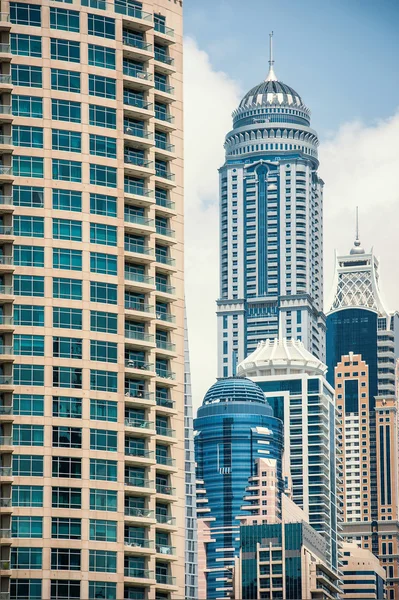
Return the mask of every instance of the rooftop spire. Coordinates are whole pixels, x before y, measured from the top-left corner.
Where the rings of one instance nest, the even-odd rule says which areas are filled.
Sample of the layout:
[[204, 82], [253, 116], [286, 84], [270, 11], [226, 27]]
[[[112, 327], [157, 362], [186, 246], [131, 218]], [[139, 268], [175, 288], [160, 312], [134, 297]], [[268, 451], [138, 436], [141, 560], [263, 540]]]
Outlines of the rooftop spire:
[[273, 30], [269, 35], [269, 72], [267, 77], [265, 81], [277, 81], [277, 78], [274, 72], [274, 68], [273, 67], [274, 63], [273, 54]]
[[365, 252], [361, 245], [359, 238], [359, 216], [358, 205], [356, 208], [356, 229], [354, 245], [350, 252], [350, 254], [364, 254]]

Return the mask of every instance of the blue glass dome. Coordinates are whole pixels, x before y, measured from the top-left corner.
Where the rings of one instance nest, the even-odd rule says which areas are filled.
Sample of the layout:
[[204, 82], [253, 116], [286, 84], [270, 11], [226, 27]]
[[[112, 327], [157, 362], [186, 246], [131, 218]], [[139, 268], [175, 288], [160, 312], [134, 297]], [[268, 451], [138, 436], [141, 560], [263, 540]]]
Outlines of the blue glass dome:
[[263, 392], [259, 386], [250, 379], [243, 377], [229, 377], [218, 380], [214, 385], [213, 384], [206, 394], [203, 401], [203, 406], [216, 403], [237, 402], [247, 402], [267, 404]]

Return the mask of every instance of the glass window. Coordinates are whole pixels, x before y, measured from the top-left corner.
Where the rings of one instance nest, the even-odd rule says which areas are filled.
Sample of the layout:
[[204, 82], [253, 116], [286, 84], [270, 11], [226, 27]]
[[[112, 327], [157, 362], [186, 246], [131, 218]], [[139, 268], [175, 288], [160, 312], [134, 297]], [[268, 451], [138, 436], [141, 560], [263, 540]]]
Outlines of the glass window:
[[78, 359], [82, 359], [82, 338], [76, 338], [62, 337], [55, 336], [53, 339], [53, 357], [69, 358]]
[[82, 197], [81, 192], [76, 191], [64, 190], [57, 190], [53, 189], [52, 197], [53, 203], [53, 209], [73, 211], [77, 212], [81, 212], [82, 208]]
[[82, 251], [78, 250], [71, 250], [63, 248], [53, 248], [53, 268], [69, 270], [82, 271]]
[[76, 241], [82, 241], [82, 224], [80, 221], [65, 219], [58, 219], [54, 218], [53, 221], [53, 239], [60, 239]]
[[10, 19], [11, 23], [16, 24], [37, 27], [41, 27], [41, 6], [36, 4], [29, 4], [17, 2], [10, 2]]
[[[89, 581], [89, 600], [95, 600], [99, 598], [106, 600], [116, 600], [116, 583], [112, 582]], [[90, 0], [88, 1], [94, 1]]]
[[52, 150], [60, 150], [72, 152], [81, 152], [81, 132], [69, 131], [65, 130], [53, 129], [52, 132]]
[[44, 168], [43, 158], [38, 157], [20, 156], [14, 155], [12, 163], [13, 173], [16, 176], [22, 177], [26, 177], [43, 178]]
[[94, 541], [98, 541], [117, 542], [117, 523], [118, 522], [114, 521], [95, 519], [90, 519], [89, 526], [89, 539]]
[[80, 280], [64, 278], [53, 278], [53, 294], [54, 298], [62, 298], [80, 300], [82, 299], [82, 281]]
[[115, 39], [115, 20], [111, 18], [100, 16], [101, 15], [88, 14], [88, 34], [102, 37], [110, 39]]
[[56, 60], [60, 60], [78, 63], [80, 62], [80, 44], [79, 42], [62, 39], [51, 38], [50, 42], [51, 58]]
[[90, 399], [90, 419], [95, 420], [117, 422], [117, 416], [118, 408], [116, 402], [107, 400]]
[[44, 356], [44, 335], [16, 334], [14, 334], [14, 352], [16, 355], [33, 356]]
[[11, 53], [15, 55], [26, 56], [39, 57], [43, 56], [42, 55], [41, 37], [32, 35], [24, 34], [18, 34], [12, 33], [10, 37], [11, 45]]
[[93, 450], [102, 450], [116, 452], [117, 450], [117, 432], [113, 431], [98, 429], [90, 429], [90, 448]]
[[42, 538], [43, 518], [41, 517], [18, 516], [12, 515], [11, 522], [11, 537], [16, 538]]
[[76, 102], [63, 100], [58, 100], [52, 99], [52, 117], [54, 120], [58, 120], [70, 122], [81, 122], [81, 106], [80, 102]]
[[33, 66], [17, 64], [11, 64], [11, 74], [12, 84], [15, 86], [24, 86], [38, 88], [42, 88], [42, 68], [38, 66]]
[[95, 155], [107, 157], [116, 159], [116, 138], [114, 138], [92, 134], [90, 134], [90, 154]]
[[90, 510], [100, 510], [113, 512], [117, 512], [117, 491], [112, 490], [98, 489], [90, 489]]
[[95, 390], [111, 392], [117, 392], [117, 372], [112, 372], [100, 370], [90, 370], [90, 389]]
[[94, 572], [94, 571], [101, 572], [109, 572], [116, 573], [116, 552], [100, 550], [89, 550], [89, 571]]
[[57, 518], [53, 517], [52, 522], [51, 537], [55, 539], [81, 539], [81, 519], [77, 518], [69, 518], [63, 517]]
[[64, 91], [75, 93], [80, 93], [80, 73], [74, 71], [70, 71], [61, 69], [51, 69], [51, 89], [55, 90]]
[[90, 340], [90, 352], [91, 360], [116, 363], [117, 361], [117, 344], [113, 342], [108, 342], [101, 340]]
[[81, 552], [79, 549], [53, 548], [51, 550], [51, 569], [56, 570], [75, 570], [80, 571], [81, 565]]
[[14, 275], [14, 294], [16, 295], [27, 296], [44, 297], [44, 277], [24, 275]]
[[81, 499], [81, 489], [72, 487], [52, 487], [52, 507], [57, 508], [80, 509], [82, 504]]
[[14, 215], [14, 234], [17, 236], [37, 237], [44, 238], [44, 217], [35, 217], [23, 215]]
[[53, 447], [70, 448], [82, 448], [82, 429], [80, 428], [64, 426], [53, 426], [53, 432], [52, 443]]
[[44, 205], [44, 189], [41, 187], [23, 186], [13, 185], [13, 204], [16, 206], [25, 206], [35, 208], [42, 208]]
[[111, 275], [117, 275], [117, 255], [107, 255], [109, 254], [90, 252], [90, 272], [101, 273]]
[[13, 484], [11, 489], [12, 493], [12, 505], [15, 507], [43, 507], [43, 486], [17, 485]]
[[98, 214], [113, 217], [117, 217], [117, 199], [112, 196], [101, 194], [94, 194], [90, 193], [90, 210], [91, 214]]
[[44, 395], [22, 394], [14, 394], [13, 399], [13, 411], [15, 415], [42, 416], [44, 415]]
[[79, 12], [77, 11], [58, 8], [50, 7], [50, 28], [53, 29], [76, 32], [79, 32]]
[[37, 548], [18, 547], [14, 548], [11, 548], [11, 569], [42, 569], [42, 548]]
[[52, 175], [54, 180], [61, 180], [66, 181], [81, 182], [82, 178], [82, 169], [81, 162], [61, 159], [52, 159]]
[[109, 225], [105, 225], [100, 223], [90, 223], [90, 242], [93, 243], [113, 246], [117, 246], [117, 230], [116, 226]]
[[81, 5], [84, 6], [89, 6], [89, 7], [103, 10], [107, 10], [107, 5], [106, 0], [81, 0]]
[[13, 454], [12, 459], [12, 470], [13, 476], [36, 477], [43, 477], [43, 456], [27, 455], [21, 455]]
[[53, 409], [52, 413], [54, 417], [69, 418], [82, 418], [82, 398], [71, 397], [67, 396], [54, 396], [53, 399]]
[[12, 430], [13, 446], [43, 446], [44, 427], [40, 425], [24, 425], [14, 424]]
[[73, 309], [62, 307], [53, 307], [53, 327], [59, 328], [76, 329], [82, 329], [82, 309]]
[[97, 331], [109, 333], [117, 333], [117, 323], [118, 315], [112, 313], [100, 311], [91, 311], [90, 316], [90, 327], [91, 331]]
[[73, 478], [80, 479], [81, 477], [81, 458], [54, 456], [52, 458], [52, 476], [55, 477]]
[[88, 63], [89, 65], [103, 68], [107, 68], [115, 70], [115, 50], [111, 48], [101, 46], [92, 44], [88, 44]]
[[14, 265], [19, 266], [44, 267], [44, 248], [39, 246], [34, 246], [14, 245]]
[[112, 460], [98, 459], [94, 459], [90, 458], [90, 480], [117, 481], [117, 461]]
[[94, 96], [102, 97], [112, 99], [116, 99], [116, 80], [108, 77], [98, 76], [100, 75], [89, 74], [89, 95]]
[[42, 583], [41, 579], [10, 579], [10, 600], [20, 600], [23, 598], [29, 598], [29, 600], [42, 600]]
[[61, 367], [57, 366], [53, 368], [53, 386], [58, 387], [80, 389], [82, 388], [82, 368], [65, 367]]
[[117, 187], [117, 169], [113, 167], [109, 167], [104, 165], [90, 164], [90, 184], [115, 188]]
[[12, 97], [12, 112], [14, 116], [26, 117], [33, 118], [42, 118], [43, 116], [42, 98], [38, 97], [21, 95], [14, 95], [13, 93]]
[[43, 128], [39, 127], [35, 127], [18, 125], [14, 125], [12, 128], [12, 136], [14, 145], [24, 147], [28, 147], [43, 148]]
[[90, 300], [93, 302], [105, 303], [117, 305], [117, 285], [100, 282], [90, 282]]
[[89, 104], [89, 124], [94, 126], [105, 127], [115, 129], [116, 127], [116, 109], [102, 106], [94, 105]]
[[14, 364], [14, 384], [17, 385], [44, 386], [44, 366], [40, 365], [30, 365], [26, 364], [22, 365], [18, 364]]
[[80, 600], [80, 581], [74, 580], [63, 580], [51, 580], [51, 593], [50, 600]]

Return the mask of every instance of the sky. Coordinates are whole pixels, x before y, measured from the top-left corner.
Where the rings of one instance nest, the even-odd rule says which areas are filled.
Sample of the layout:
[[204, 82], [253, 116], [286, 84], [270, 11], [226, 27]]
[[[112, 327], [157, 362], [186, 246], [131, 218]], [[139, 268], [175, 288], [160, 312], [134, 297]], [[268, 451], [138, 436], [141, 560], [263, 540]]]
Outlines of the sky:
[[398, 73], [399, 41], [399, 2], [388, 0], [286, 0], [282, 2], [266, 0], [185, 0], [185, 132], [186, 294], [194, 406], [201, 404], [204, 393], [216, 379], [216, 304], [219, 274], [218, 209], [218, 169], [224, 162], [223, 141], [231, 126], [231, 113], [246, 92], [265, 78], [268, 70], [268, 33], [273, 30], [275, 69], [277, 77], [298, 92], [312, 113], [311, 126], [319, 133], [320, 174], [324, 181], [324, 229], [325, 301], [328, 302], [334, 265], [334, 251], [347, 252], [353, 243], [355, 211], [359, 205], [361, 242], [368, 251], [372, 246], [380, 262], [380, 286], [389, 309], [399, 309], [399, 77]]

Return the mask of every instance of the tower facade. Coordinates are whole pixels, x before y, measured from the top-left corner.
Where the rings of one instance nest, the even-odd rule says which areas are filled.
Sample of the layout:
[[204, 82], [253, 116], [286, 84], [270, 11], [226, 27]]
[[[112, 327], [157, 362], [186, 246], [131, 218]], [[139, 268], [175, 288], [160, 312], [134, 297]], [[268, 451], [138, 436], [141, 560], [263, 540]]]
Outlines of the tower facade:
[[276, 78], [271, 57], [269, 73], [265, 81], [256, 86], [246, 94], [233, 114], [233, 129], [227, 134], [225, 143], [226, 159], [220, 170], [220, 296], [217, 304], [218, 326], [218, 373], [220, 377], [234, 374], [238, 363], [255, 350], [260, 341], [279, 336], [301, 340], [311, 353], [323, 360], [325, 356], [325, 318], [323, 312], [323, 234], [322, 230], [323, 208], [323, 183], [318, 175], [317, 134], [310, 126], [310, 113], [297, 92]]
[[1, 599], [165, 599], [184, 597], [185, 532], [183, 218], [182, 127], [182, 5], [170, 1], [37, 0], [1, 3], [0, 90], [1, 151], [0, 188], [0, 259], [1, 349], [0, 406]]

